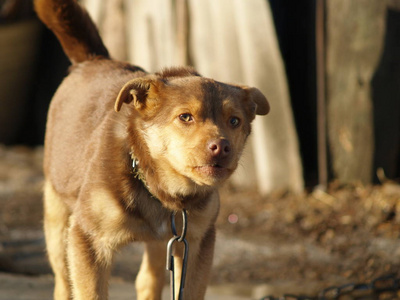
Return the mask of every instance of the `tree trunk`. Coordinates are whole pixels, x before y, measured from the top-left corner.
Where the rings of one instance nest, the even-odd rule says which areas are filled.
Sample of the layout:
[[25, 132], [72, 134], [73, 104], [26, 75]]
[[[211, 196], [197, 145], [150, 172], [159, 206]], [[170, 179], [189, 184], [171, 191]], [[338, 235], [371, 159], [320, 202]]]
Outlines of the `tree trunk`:
[[328, 123], [328, 131], [334, 176], [342, 183], [350, 183], [358, 181], [369, 183], [372, 178], [373, 148], [373, 123], [371, 93], [371, 79], [379, 59], [384, 29], [384, 9], [386, 5], [384, 1], [368, 0], [351, 1], [347, 0], [333, 0], [326, 2], [327, 8], [327, 81]]

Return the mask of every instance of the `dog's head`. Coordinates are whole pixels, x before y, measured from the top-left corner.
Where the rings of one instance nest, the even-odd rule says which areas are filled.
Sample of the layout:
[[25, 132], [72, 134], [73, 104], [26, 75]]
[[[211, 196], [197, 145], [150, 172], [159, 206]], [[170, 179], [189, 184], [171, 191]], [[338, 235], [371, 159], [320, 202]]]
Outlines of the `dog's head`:
[[156, 74], [131, 80], [121, 89], [115, 104], [115, 110], [119, 111], [125, 102], [132, 107], [135, 116], [132, 120], [140, 130], [147, 145], [150, 156], [156, 162], [158, 171], [163, 174], [162, 178], [169, 180], [168, 184], [174, 186], [177, 193], [182, 194], [190, 193], [186, 189], [193, 189], [193, 183], [198, 186], [213, 187], [228, 178], [236, 168], [246, 140], [251, 130], [250, 124], [257, 114], [264, 115], [269, 112], [269, 104], [263, 94], [257, 89], [244, 86], [230, 85], [199, 76], [195, 73], [191, 73], [184, 76], [179, 72], [179, 76], [171, 76], [171, 69], [165, 73]]

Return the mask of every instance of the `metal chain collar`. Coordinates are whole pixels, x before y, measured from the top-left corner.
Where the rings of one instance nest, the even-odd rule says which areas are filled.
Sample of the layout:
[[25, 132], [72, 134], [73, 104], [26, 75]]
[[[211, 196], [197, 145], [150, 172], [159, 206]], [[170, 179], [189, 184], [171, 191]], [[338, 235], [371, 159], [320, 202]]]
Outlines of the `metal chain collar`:
[[314, 297], [304, 296], [299, 296], [288, 294], [278, 298], [271, 296], [264, 297], [259, 300], [334, 300], [369, 300], [400, 299], [400, 279], [394, 274], [384, 275], [373, 280], [369, 283], [352, 283], [339, 286], [334, 286], [327, 288], [320, 292], [318, 296]]
[[183, 300], [183, 293], [185, 282], [186, 273], [189, 248], [188, 243], [186, 239], [187, 227], [187, 217], [186, 210], [182, 210], [182, 230], [181, 235], [178, 235], [175, 224], [175, 218], [176, 212], [171, 213], [171, 228], [173, 236], [169, 241], [167, 245], [167, 254], [166, 269], [170, 271], [171, 300], [175, 300], [175, 269], [173, 251], [173, 244], [176, 242], [182, 242], [184, 245], [184, 252], [182, 264], [181, 277], [180, 285], [179, 289], [178, 300]]

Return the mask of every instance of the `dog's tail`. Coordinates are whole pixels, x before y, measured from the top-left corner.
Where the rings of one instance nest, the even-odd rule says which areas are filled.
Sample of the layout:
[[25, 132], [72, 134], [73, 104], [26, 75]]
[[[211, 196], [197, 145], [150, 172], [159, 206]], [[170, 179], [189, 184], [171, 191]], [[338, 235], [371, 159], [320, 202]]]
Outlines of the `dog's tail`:
[[102, 41], [95, 25], [85, 9], [74, 0], [35, 0], [35, 9], [39, 17], [48, 28], [54, 32], [62, 46], [64, 51], [72, 63], [78, 63], [100, 56], [108, 58], [109, 56], [108, 52]]

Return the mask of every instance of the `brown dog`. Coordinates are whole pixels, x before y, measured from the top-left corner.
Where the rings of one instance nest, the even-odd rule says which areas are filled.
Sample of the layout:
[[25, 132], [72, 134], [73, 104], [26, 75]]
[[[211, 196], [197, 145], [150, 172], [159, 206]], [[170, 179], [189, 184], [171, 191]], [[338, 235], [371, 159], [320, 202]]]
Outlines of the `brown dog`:
[[[236, 168], [255, 114], [268, 114], [269, 108], [267, 100], [258, 89], [221, 83], [201, 76], [190, 68], [172, 68], [151, 75], [137, 67], [110, 59], [94, 25], [85, 11], [74, 0], [35, 0], [35, 6], [41, 20], [56, 34], [73, 65], [70, 72], [58, 89], [50, 106], [45, 143], [45, 193], [44, 197], [45, 215], [45, 232], [49, 258], [55, 274], [55, 299], [107, 299], [107, 283], [114, 251], [122, 246], [133, 241], [143, 241], [147, 245], [136, 283], [138, 299], [160, 299], [165, 273], [166, 243], [170, 237], [170, 214], [186, 209], [188, 216], [188, 230], [187, 239], [190, 245], [184, 299], [203, 299], [211, 267], [215, 237], [215, 223], [219, 208], [217, 188]], [[175, 249], [175, 264], [179, 270], [182, 259], [181, 249]], [[133, 168], [132, 161], [139, 163]]]

